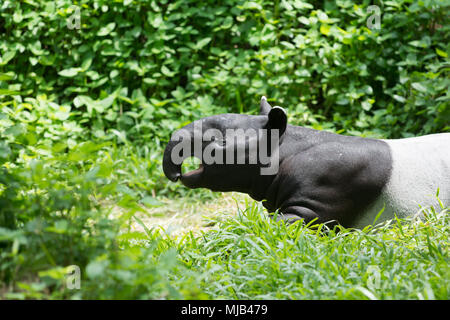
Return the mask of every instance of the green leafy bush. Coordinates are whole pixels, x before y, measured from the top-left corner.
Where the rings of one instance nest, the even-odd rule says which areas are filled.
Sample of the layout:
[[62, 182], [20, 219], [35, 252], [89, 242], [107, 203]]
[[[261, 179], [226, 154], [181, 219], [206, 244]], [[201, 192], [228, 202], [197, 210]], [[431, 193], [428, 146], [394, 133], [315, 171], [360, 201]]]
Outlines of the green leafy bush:
[[374, 131], [378, 135], [394, 137], [448, 130], [449, 112], [449, 27], [447, 23], [449, 4], [444, 1], [387, 1], [381, 4], [381, 29], [367, 29], [367, 21], [371, 14], [367, 9], [369, 0], [358, 6], [351, 1], [256, 1], [229, 0], [224, 2], [204, 1], [200, 8], [197, 1], [130, 1], [82, 0], [77, 5], [80, 11], [80, 29], [69, 29], [68, 22], [76, 12], [70, 0], [53, 1], [3, 1], [0, 13], [1, 80], [10, 79], [0, 87], [5, 92], [19, 92], [23, 97], [44, 94], [70, 111], [71, 118], [84, 125], [95, 138], [113, 137], [110, 129], [116, 129], [142, 144], [167, 139], [170, 132], [187, 121], [219, 112], [256, 112], [258, 98], [263, 94], [289, 110], [293, 122], [355, 133]]
[[[18, 104], [13, 100], [8, 104], [3, 104], [0, 122], [0, 295], [7, 298], [127, 298], [131, 297], [149, 299], [161, 298], [202, 297], [202, 293], [191, 288], [191, 283], [195, 283], [195, 277], [173, 286], [166, 275], [180, 267], [172, 248], [163, 242], [159, 232], [154, 232], [150, 237], [128, 230], [135, 211], [140, 210], [138, 202], [144, 195], [143, 204], [149, 206], [154, 205], [155, 199], [147, 195], [148, 187], [139, 185], [141, 192], [134, 192], [127, 186], [132, 184], [132, 177], [123, 180], [113, 171], [122, 165], [123, 161], [114, 161], [111, 156], [114, 152], [107, 143], [79, 142], [81, 129], [76, 123], [64, 122], [55, 114], [65, 111], [42, 98], [35, 100], [27, 97], [27, 102]], [[67, 285], [70, 267], [75, 265], [81, 270], [83, 291], [71, 290]], [[136, 246], [130, 245], [130, 241], [144, 240], [146, 245]], [[112, 205], [103, 202], [113, 197], [117, 199]], [[114, 214], [113, 205], [120, 208], [120, 214]]]

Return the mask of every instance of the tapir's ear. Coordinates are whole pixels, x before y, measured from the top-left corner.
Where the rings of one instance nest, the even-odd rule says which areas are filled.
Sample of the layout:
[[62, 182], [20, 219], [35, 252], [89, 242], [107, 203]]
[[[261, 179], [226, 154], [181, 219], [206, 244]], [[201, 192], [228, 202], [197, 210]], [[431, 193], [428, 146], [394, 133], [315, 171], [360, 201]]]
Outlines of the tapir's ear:
[[282, 107], [276, 106], [271, 109], [270, 110], [268, 114], [268, 128], [271, 129], [278, 129], [279, 131], [280, 136], [285, 132], [287, 124], [287, 115], [285, 111]]
[[260, 115], [268, 115], [271, 109], [272, 109], [271, 105], [267, 102], [267, 100], [265, 96], [262, 96], [260, 103]]

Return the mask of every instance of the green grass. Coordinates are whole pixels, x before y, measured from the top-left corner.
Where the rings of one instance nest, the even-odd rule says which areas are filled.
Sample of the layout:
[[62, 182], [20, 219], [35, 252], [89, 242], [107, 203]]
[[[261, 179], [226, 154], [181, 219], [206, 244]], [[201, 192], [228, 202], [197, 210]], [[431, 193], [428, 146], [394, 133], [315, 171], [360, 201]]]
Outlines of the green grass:
[[216, 229], [205, 233], [199, 237], [186, 236], [177, 243], [179, 258], [189, 270], [197, 271], [202, 274], [201, 290], [211, 298], [246, 299], [449, 299], [449, 259], [448, 255], [449, 217], [449, 208], [436, 212], [432, 209], [427, 211], [425, 220], [411, 219], [407, 221], [395, 221], [394, 225], [380, 225], [375, 228], [369, 227], [363, 230], [331, 230], [323, 233], [323, 226], [315, 231], [297, 223], [289, 226], [271, 221], [256, 204], [251, 204], [234, 218], [229, 218], [219, 223]]
[[[362, 230], [336, 228], [328, 231], [322, 224], [310, 229], [300, 223], [289, 225], [272, 221], [259, 204], [245, 200], [244, 209], [238, 209], [236, 215], [221, 216], [216, 214], [208, 217], [209, 230], [194, 233], [190, 231], [173, 235], [154, 225], [146, 225], [137, 215], [124, 224], [122, 219], [103, 221], [104, 225], [94, 224], [91, 231], [95, 238], [78, 245], [79, 249], [92, 250], [99, 244], [108, 244], [104, 250], [99, 249], [95, 258], [85, 255], [91, 260], [81, 265], [81, 290], [69, 290], [65, 287], [67, 266], [41, 266], [41, 270], [26, 269], [28, 278], [22, 278], [0, 292], [4, 298], [138, 299], [373, 299], [449, 299], [450, 273], [448, 252], [450, 224], [449, 207], [436, 211], [432, 208], [426, 211], [424, 219], [413, 218], [366, 228]], [[50, 255], [60, 253], [62, 248], [54, 244], [49, 244], [47, 250]], [[131, 230], [131, 224], [140, 225], [142, 231]], [[120, 221], [122, 227], [120, 232], [113, 233]], [[74, 263], [69, 260], [67, 265]]]
[[[81, 144], [73, 150], [42, 161], [32, 161], [2, 176], [3, 188], [0, 193], [3, 221], [0, 225], [0, 298], [41, 299], [343, 299], [449, 299], [450, 272], [448, 252], [449, 246], [449, 208], [427, 209], [424, 219], [397, 220], [390, 225], [381, 225], [363, 230], [308, 228], [301, 224], [286, 225], [274, 222], [260, 205], [243, 197], [237, 197], [238, 210], [229, 195], [207, 192], [194, 192], [173, 183], [161, 189], [157, 178], [150, 184], [143, 183], [160, 164], [150, 153], [108, 146], [100, 149], [92, 144]], [[81, 273], [81, 286], [79, 290], [71, 290], [66, 286], [69, 265], [78, 265]], [[182, 227], [174, 232], [165, 220], [174, 222]], [[169, 199], [160, 195], [170, 193]]]
[[[245, 205], [245, 210], [238, 209], [237, 215], [222, 217], [215, 215], [207, 219], [212, 228], [200, 234], [190, 231], [174, 237], [157, 227], [143, 224], [141, 219], [136, 217], [144, 231], [123, 231], [117, 234], [98, 225], [93, 225], [96, 238], [79, 246], [92, 251], [97, 243], [108, 245], [96, 258], [81, 266], [81, 290], [69, 290], [65, 287], [66, 271], [65, 266], [40, 266], [41, 270], [26, 269], [27, 276], [0, 290], [1, 298], [133, 299], [363, 299], [449, 299], [449, 273], [448, 240], [450, 225], [448, 207], [437, 212], [433, 208], [427, 211], [423, 220], [416, 219], [400, 220], [360, 230], [343, 229], [325, 230], [322, 224], [315, 228], [309, 228], [299, 223], [288, 225], [270, 220], [258, 203], [252, 202]], [[62, 251], [58, 246], [48, 246], [49, 255]], [[110, 221], [112, 228], [120, 219]]]

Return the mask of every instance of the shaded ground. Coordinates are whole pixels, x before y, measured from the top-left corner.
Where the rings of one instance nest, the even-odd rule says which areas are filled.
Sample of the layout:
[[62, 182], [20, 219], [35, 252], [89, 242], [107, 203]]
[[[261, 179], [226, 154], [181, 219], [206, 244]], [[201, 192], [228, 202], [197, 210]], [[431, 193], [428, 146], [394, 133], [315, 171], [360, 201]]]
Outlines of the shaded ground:
[[[213, 225], [210, 218], [222, 218], [236, 214], [238, 207], [243, 209], [247, 206], [246, 203], [253, 201], [250, 197], [244, 194], [232, 192], [233, 193], [223, 193], [216, 199], [204, 202], [198, 201], [187, 201], [187, 199], [166, 199], [162, 200], [166, 205], [154, 208], [144, 208], [144, 212], [136, 213], [136, 217], [140, 219], [147, 228], [161, 228], [171, 235], [177, 235], [191, 231], [197, 233], [210, 229]], [[136, 231], [144, 231], [143, 228], [139, 223], [135, 222], [131, 228]]]

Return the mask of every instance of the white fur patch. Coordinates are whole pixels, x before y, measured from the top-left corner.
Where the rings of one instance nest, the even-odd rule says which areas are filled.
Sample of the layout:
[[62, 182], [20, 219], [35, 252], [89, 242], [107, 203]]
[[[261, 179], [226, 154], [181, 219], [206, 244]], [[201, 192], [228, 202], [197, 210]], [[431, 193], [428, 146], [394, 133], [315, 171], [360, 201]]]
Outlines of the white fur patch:
[[393, 162], [393, 168], [389, 179], [380, 196], [362, 216], [354, 227], [361, 228], [373, 223], [376, 216], [385, 205], [385, 209], [376, 223], [394, 218], [395, 213], [400, 218], [418, 213], [421, 207], [426, 208], [432, 206], [439, 212], [440, 207], [436, 197], [436, 193], [439, 187], [439, 198], [446, 206], [450, 205], [450, 133], [441, 133], [412, 138], [389, 140], [383, 140], [390, 146]]

